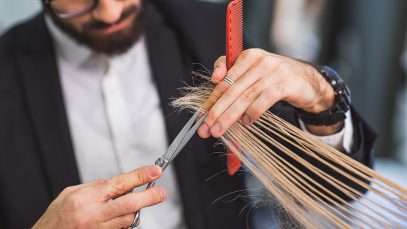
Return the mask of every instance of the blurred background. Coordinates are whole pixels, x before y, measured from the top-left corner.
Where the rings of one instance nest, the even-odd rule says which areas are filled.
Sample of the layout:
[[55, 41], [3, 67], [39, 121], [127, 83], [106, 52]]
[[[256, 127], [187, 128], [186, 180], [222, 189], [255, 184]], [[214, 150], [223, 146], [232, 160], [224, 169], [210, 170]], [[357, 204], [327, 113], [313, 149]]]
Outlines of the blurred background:
[[[245, 5], [245, 32], [247, 47], [259, 47], [277, 53], [316, 63], [329, 65], [335, 67], [351, 88], [353, 104], [379, 135], [376, 147], [376, 155], [379, 159], [375, 167], [380, 170], [407, 186], [407, 180], [403, 176], [407, 171], [407, 95], [406, 82], [407, 60], [407, 1], [403, 0], [253, 0], [246, 0]], [[0, 35], [13, 25], [37, 13], [41, 8], [39, 0], [0, 1]], [[226, 0], [202, 0], [200, 1], [221, 2]]]
[[[245, 32], [247, 47], [258, 47], [277, 53], [316, 63], [329, 65], [335, 67], [349, 85], [352, 91], [353, 104], [375, 130], [379, 136], [376, 146], [376, 169], [384, 175], [407, 187], [407, 117], [407, 93], [406, 82], [407, 60], [407, 0], [250, 0], [246, 0], [245, 5]], [[40, 10], [40, 0], [2, 0], [0, 4], [0, 34], [16, 23], [34, 14]], [[205, 0], [213, 2], [219, 2], [225, 0]]]

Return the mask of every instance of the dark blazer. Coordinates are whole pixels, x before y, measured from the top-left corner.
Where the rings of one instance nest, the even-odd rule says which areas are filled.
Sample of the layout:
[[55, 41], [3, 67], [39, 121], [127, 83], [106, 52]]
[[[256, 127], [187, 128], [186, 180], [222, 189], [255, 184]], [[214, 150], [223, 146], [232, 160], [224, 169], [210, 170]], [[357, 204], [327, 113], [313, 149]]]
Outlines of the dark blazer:
[[[71, 137], [64, 104], [52, 40], [44, 22], [44, 16], [40, 14], [31, 20], [15, 27], [0, 38], [0, 228], [26, 228], [32, 226], [43, 213], [52, 200], [66, 187], [80, 183], [73, 150]], [[187, 119], [189, 115], [174, 113], [168, 104], [169, 99], [179, 95], [177, 88], [183, 86], [182, 81], [190, 80], [191, 63], [200, 63], [210, 68], [217, 57], [224, 53], [224, 19], [225, 4], [209, 4], [186, 0], [155, 0], [148, 3], [146, 17], [146, 36], [151, 66], [155, 82], [159, 91], [166, 122], [168, 138], [173, 139]], [[234, 198], [243, 193], [237, 191], [245, 189], [242, 175], [229, 177], [225, 171], [225, 159], [214, 154], [214, 140], [203, 140], [195, 137], [175, 161], [175, 166], [184, 208], [185, 219], [189, 228], [196, 229], [221, 228], [247, 228], [249, 218], [246, 212], [240, 213], [246, 203], [242, 198]], [[355, 147], [351, 156], [367, 165], [371, 165], [370, 152], [375, 136], [358, 115], [354, 112], [355, 136]], [[290, 107], [279, 103], [271, 109], [291, 122], [296, 123], [294, 113]], [[225, 194], [230, 194], [219, 201], [214, 201]], [[215, 177], [207, 179], [218, 173]]]

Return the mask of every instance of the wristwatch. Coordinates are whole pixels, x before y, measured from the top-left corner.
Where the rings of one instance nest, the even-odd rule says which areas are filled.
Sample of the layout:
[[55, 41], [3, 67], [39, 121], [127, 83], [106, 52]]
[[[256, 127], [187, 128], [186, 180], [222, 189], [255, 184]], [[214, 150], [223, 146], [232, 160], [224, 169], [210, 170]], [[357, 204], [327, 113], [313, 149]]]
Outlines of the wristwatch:
[[335, 93], [335, 102], [334, 106], [330, 109], [323, 111], [319, 113], [313, 113], [307, 112], [301, 109], [296, 109], [298, 115], [301, 120], [306, 124], [320, 126], [329, 126], [345, 120], [346, 116], [346, 112], [350, 109], [351, 101], [351, 91], [335, 70], [330, 67], [326, 66], [314, 66], [318, 71], [329, 83], [332, 87]]

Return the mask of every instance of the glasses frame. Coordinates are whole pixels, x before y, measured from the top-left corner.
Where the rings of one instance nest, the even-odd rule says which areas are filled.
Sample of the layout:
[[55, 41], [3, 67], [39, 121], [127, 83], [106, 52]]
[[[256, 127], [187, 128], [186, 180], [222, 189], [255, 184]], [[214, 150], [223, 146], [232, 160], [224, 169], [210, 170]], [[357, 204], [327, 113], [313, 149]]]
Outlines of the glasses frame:
[[78, 12], [70, 13], [60, 13], [55, 10], [52, 6], [52, 2], [55, 0], [44, 0], [44, 3], [47, 8], [55, 14], [58, 18], [63, 19], [69, 19], [81, 16], [86, 14], [92, 11], [98, 6], [99, 2], [99, 0], [93, 0], [93, 4], [89, 7]]

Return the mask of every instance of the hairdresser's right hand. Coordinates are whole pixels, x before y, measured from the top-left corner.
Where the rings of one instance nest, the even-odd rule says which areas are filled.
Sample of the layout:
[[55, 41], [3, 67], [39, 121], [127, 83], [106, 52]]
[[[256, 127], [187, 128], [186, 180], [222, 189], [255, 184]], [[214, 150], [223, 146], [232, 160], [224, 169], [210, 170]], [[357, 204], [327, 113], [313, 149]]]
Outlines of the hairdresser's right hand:
[[158, 179], [162, 173], [160, 166], [148, 166], [131, 172], [114, 177], [108, 180], [100, 180], [93, 182], [65, 188], [55, 200], [50, 205], [44, 214], [33, 227], [34, 229], [43, 228], [126, 228], [131, 224], [134, 217], [134, 212], [142, 208], [157, 204], [163, 201], [167, 198], [167, 193], [165, 189], [160, 187], [153, 187], [137, 193], [133, 193], [121, 196], [135, 187], [140, 186]]

